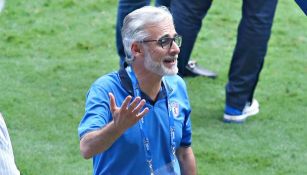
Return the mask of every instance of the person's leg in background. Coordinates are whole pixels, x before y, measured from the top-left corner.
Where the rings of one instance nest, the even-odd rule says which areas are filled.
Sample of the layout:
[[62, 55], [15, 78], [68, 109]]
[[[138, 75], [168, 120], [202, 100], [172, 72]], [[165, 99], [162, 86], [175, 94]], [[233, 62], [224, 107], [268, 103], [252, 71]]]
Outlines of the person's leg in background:
[[[250, 115], [243, 113], [245, 112], [246, 104], [252, 103], [255, 90], [264, 61], [267, 50], [268, 42], [271, 34], [271, 30], [277, 2], [277, 0], [243, 0], [242, 13], [242, 17], [238, 29], [237, 40], [230, 67], [228, 77], [228, 82], [226, 86], [226, 102], [224, 120], [228, 121], [241, 122]], [[258, 108], [258, 103], [256, 100], [257, 105], [252, 107]], [[252, 115], [260, 110], [255, 111]]]
[[125, 16], [136, 9], [137, 9], [150, 4], [150, 0], [119, 0], [118, 4], [118, 8], [116, 26], [116, 40], [117, 52], [120, 58], [120, 67], [122, 67], [124, 66], [125, 58], [125, 53], [122, 41], [121, 32], [121, 30]]
[[187, 1], [183, 0], [171, 0], [170, 7], [172, 14], [173, 14], [175, 26], [177, 33], [183, 37], [183, 39], [178, 58], [178, 67], [180, 76], [193, 76], [193, 73], [186, 67], [188, 64], [193, 48], [199, 32], [202, 26], [202, 21], [210, 7], [213, 0], [191, 0]]

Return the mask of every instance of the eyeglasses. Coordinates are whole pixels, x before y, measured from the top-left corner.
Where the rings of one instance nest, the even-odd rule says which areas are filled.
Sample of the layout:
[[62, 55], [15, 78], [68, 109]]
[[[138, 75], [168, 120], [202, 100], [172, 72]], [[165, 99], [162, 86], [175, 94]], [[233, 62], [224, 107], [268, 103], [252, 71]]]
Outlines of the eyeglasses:
[[174, 38], [169, 37], [165, 37], [165, 36], [157, 40], [144, 40], [139, 42], [141, 43], [152, 42], [156, 41], [162, 48], [168, 48], [166, 47], [171, 48], [174, 41], [178, 47], [180, 47], [182, 42], [182, 37], [180, 35], [176, 35], [175, 37], [174, 35]]

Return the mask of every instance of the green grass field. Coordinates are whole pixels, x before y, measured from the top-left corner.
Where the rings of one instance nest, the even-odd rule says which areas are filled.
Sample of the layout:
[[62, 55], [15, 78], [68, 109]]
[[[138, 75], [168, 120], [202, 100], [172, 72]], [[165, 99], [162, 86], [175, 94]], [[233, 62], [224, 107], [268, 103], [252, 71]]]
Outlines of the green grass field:
[[[86, 1], [68, 0], [47, 0], [35, 1], [9, 0], [0, 16], [0, 110], [5, 116], [13, 145], [16, 163], [23, 175], [77, 175], [92, 174], [92, 160], [84, 160], [80, 155], [77, 128], [84, 111], [85, 94], [93, 81], [101, 75], [118, 69], [118, 58], [115, 48], [115, 22], [117, 1], [107, 0], [90, 0]], [[300, 175], [307, 174], [307, 130], [306, 126], [307, 118], [307, 32], [306, 17], [294, 1], [280, 1], [277, 8], [274, 26], [265, 63], [255, 95], [261, 106], [260, 113], [242, 125], [224, 124], [222, 118], [225, 96], [224, 87], [226, 82], [229, 65], [236, 38], [236, 30], [241, 12], [241, 0], [227, 1], [215, 0], [205, 20], [192, 55], [200, 64], [219, 73], [219, 77], [214, 80], [201, 77], [184, 79], [187, 84], [192, 107], [193, 147], [197, 159], [198, 175]]]

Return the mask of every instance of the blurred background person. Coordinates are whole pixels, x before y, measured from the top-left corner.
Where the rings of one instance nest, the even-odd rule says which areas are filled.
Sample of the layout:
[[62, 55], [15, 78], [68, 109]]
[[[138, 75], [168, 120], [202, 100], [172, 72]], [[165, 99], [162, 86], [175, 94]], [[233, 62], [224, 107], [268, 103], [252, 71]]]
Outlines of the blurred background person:
[[[254, 94], [262, 68], [267, 50], [269, 38], [270, 38], [274, 15], [277, 4], [277, 0], [243, 0], [242, 9], [242, 17], [238, 27], [237, 36], [237, 42], [233, 54], [228, 76], [228, 82], [226, 86], [226, 101], [224, 113], [224, 122], [242, 122], [248, 117], [257, 114], [259, 111], [259, 104], [254, 98]], [[176, 30], [183, 38], [181, 50], [178, 59], [179, 76], [188, 76], [191, 72], [187, 67], [194, 44], [202, 25], [202, 20], [206, 15], [211, 6], [212, 0], [190, 0], [188, 1], [172, 0], [170, 6], [174, 19]]]
[[0, 175], [19, 175], [20, 173], [16, 166], [14, 158], [12, 146], [10, 138], [6, 124], [3, 117], [1, 113], [0, 114]]
[[[0, 175], [19, 175], [20, 173], [16, 166], [14, 158], [13, 150], [10, 138], [6, 124], [3, 117], [1, 113], [0, 114]], [[3, 10], [5, 2], [4, 0], [0, 0], [0, 12]]]

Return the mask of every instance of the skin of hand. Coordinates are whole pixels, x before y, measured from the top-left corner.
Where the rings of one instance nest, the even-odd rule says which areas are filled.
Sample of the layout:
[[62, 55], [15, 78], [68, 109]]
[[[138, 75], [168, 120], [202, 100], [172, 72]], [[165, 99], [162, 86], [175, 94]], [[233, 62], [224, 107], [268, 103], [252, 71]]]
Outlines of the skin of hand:
[[131, 102], [132, 97], [130, 95], [126, 97], [121, 106], [121, 107], [116, 106], [115, 96], [111, 93], [109, 93], [110, 101], [110, 107], [115, 127], [121, 131], [123, 132], [125, 131], [136, 123], [149, 112], [149, 110], [146, 106], [146, 108], [142, 110], [142, 109], [146, 102], [145, 100], [140, 98], [141, 97], [137, 97]]

